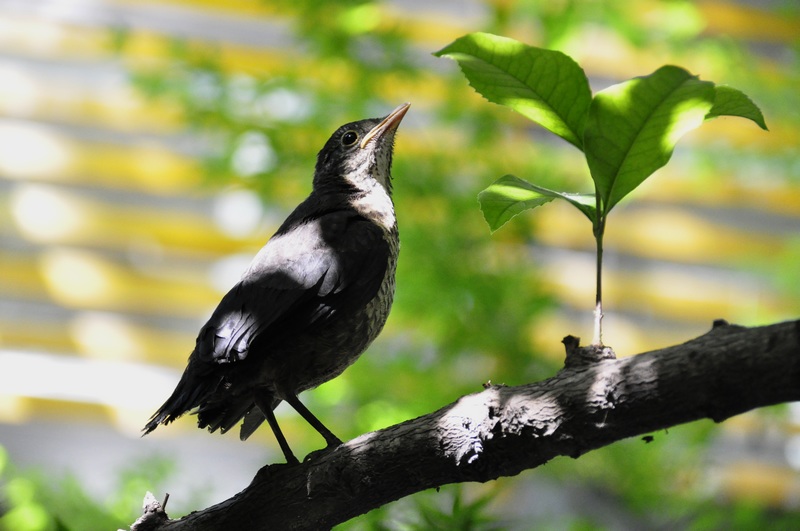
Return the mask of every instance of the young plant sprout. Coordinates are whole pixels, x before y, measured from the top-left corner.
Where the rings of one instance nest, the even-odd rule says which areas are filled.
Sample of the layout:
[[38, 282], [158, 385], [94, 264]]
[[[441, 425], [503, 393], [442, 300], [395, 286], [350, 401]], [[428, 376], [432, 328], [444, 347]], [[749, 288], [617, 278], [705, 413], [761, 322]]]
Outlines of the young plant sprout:
[[602, 347], [602, 284], [603, 238], [609, 213], [626, 196], [668, 161], [678, 140], [686, 133], [710, 119], [725, 115], [750, 119], [763, 129], [768, 130], [761, 111], [746, 95], [737, 89], [704, 81], [677, 66], [662, 66], [650, 75], [633, 78], [592, 95], [586, 74], [574, 60], [561, 52], [533, 47], [511, 39], [485, 33], [472, 33], [458, 39], [433, 55], [455, 59], [473, 88], [489, 101], [511, 108], [572, 144], [584, 154], [594, 185], [594, 193], [570, 193], [547, 189], [511, 175], [504, 175], [478, 195], [483, 215], [493, 232], [517, 214], [557, 199], [565, 200], [585, 215], [591, 222], [596, 245], [596, 292], [592, 346]]

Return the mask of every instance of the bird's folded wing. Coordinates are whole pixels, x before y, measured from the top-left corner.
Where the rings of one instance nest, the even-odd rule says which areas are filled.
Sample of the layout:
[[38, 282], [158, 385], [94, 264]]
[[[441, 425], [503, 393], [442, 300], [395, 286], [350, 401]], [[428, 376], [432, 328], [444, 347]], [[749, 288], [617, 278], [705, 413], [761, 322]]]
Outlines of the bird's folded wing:
[[334, 212], [274, 237], [258, 254], [240, 282], [226, 295], [199, 334], [195, 351], [198, 361], [210, 363], [229, 363], [247, 358], [251, 343], [264, 333], [271, 343], [321, 325], [340, 314], [362, 307], [377, 294], [386, 272], [389, 248], [380, 228], [352, 212]]

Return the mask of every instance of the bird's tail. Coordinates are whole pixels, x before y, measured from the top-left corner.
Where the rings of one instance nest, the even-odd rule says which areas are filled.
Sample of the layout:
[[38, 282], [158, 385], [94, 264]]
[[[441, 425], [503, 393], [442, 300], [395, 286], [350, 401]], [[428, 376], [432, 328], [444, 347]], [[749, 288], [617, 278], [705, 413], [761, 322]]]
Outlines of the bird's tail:
[[187, 412], [202, 404], [215, 390], [219, 383], [208, 379], [196, 378], [189, 374], [189, 367], [187, 367], [173, 393], [150, 419], [143, 429], [143, 435], [150, 433], [160, 424], [167, 424], [175, 420]]
[[225, 433], [237, 424], [254, 406], [252, 399], [248, 399], [241, 397], [228, 396], [223, 400], [211, 400], [201, 405], [197, 411], [199, 428], [207, 428], [211, 433], [218, 429], [223, 433]]
[[[239, 438], [244, 441], [261, 425], [266, 418], [265, 414], [256, 405], [252, 394], [237, 395], [223, 389], [220, 385], [221, 379], [217, 379], [200, 376], [193, 372], [190, 376], [189, 366], [187, 367], [173, 393], [150, 419], [143, 429], [145, 436], [161, 424], [168, 424], [188, 412], [194, 410], [198, 417], [198, 428], [207, 428], [211, 433], [219, 429], [224, 434], [244, 418]], [[259, 403], [274, 410], [281, 401], [267, 394]]]
[[255, 397], [254, 406], [249, 409], [244, 416], [244, 420], [241, 426], [240, 433], [240, 440], [245, 441], [266, 419], [266, 411], [273, 411], [280, 404], [282, 400], [273, 396], [271, 393], [259, 393], [256, 390]]
[[259, 407], [253, 407], [245, 414], [243, 422], [240, 429], [240, 440], [244, 441], [263, 423], [266, 418], [265, 416]]

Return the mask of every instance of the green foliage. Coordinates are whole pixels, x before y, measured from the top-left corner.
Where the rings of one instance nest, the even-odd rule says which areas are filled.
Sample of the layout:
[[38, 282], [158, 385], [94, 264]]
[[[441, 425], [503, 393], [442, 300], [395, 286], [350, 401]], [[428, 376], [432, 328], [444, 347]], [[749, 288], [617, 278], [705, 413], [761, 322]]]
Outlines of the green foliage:
[[748, 96], [739, 90], [729, 86], [723, 85], [719, 85], [715, 87], [715, 93], [714, 104], [707, 114], [705, 119], [709, 119], [721, 116], [737, 116], [749, 119], [754, 122], [762, 129], [766, 131], [768, 128], [761, 111]]
[[456, 60], [472, 86], [489, 101], [507, 106], [568, 141], [580, 149], [583, 143], [582, 133], [591, 98], [588, 80], [582, 69], [569, 57], [561, 52], [528, 46], [515, 40], [484, 33], [473, 33], [460, 38], [433, 55], [446, 56]]
[[506, 529], [507, 525], [491, 514], [489, 507], [496, 500], [497, 492], [478, 493], [469, 485], [455, 484], [420, 493], [411, 500], [391, 510], [384, 508], [371, 512], [335, 528], [336, 530], [346, 529], [353, 531], [367, 530], [374, 531], [388, 531], [392, 530], [413, 531], [441, 530], [454, 531], [492, 531]]
[[701, 124], [714, 103], [714, 87], [712, 83], [701, 81], [681, 68], [666, 65], [650, 75], [615, 85], [598, 93], [593, 99], [584, 135], [587, 160], [603, 212], [607, 214], [619, 201], [639, 185], [656, 170], [667, 163], [679, 138]]
[[703, 531], [709, 529], [797, 529], [800, 525], [800, 514], [791, 512], [783, 513], [766, 508], [758, 502], [742, 502], [732, 508], [708, 505], [703, 512], [686, 528], [691, 531]]
[[478, 497], [473, 500], [465, 500], [464, 490], [461, 486], [457, 485], [447, 489], [452, 492], [452, 503], [449, 510], [442, 509], [439, 504], [431, 503], [430, 499], [422, 498], [418, 504], [419, 523], [408, 528], [412, 530], [428, 530], [432, 529], [470, 531], [487, 530], [485, 531], [503, 529], [503, 525], [484, 513], [488, 504], [492, 501], [493, 497], [491, 493]]
[[557, 198], [563, 199], [571, 203], [585, 214], [591, 222], [596, 218], [595, 209], [595, 196], [590, 194], [579, 194], [560, 192], [555, 191], [530, 183], [512, 175], [505, 175], [481, 192], [478, 196], [484, 215], [492, 231], [502, 226], [513, 217], [525, 210], [534, 208], [542, 205]]
[[111, 529], [127, 528], [141, 513], [141, 508], [136, 503], [148, 489], [159, 489], [174, 469], [173, 461], [165, 458], [151, 459], [134, 462], [119, 472], [118, 481], [107, 497], [99, 499], [88, 494], [78, 480], [73, 476], [54, 477], [52, 473], [38, 470], [17, 471], [8, 466], [3, 466], [7, 461], [7, 453], [0, 446], [0, 481], [3, 493], [0, 506], [0, 529], [19, 531], [45, 531]]
[[592, 98], [585, 73], [571, 58], [559, 52], [532, 47], [507, 38], [481, 33], [474, 33], [462, 37], [434, 54], [456, 60], [473, 88], [490, 101], [510, 107], [584, 151], [594, 184], [597, 209], [591, 209], [585, 195], [548, 190], [505, 175], [479, 196], [485, 218], [493, 232], [519, 212], [540, 206], [555, 198], [565, 199], [592, 220], [596, 228], [604, 226], [605, 217], [617, 203], [668, 162], [677, 142], [682, 136], [708, 119], [724, 115], [746, 117], [766, 130], [763, 114], [742, 91], [700, 80], [682, 68], [666, 65], [647, 76], [638, 77], [602, 90]]
[[578, 65], [564, 54], [528, 46], [510, 39], [483, 33], [476, 33], [462, 37], [434, 54], [456, 60], [473, 88], [490, 101], [510, 107], [583, 150], [594, 185], [594, 209], [590, 196], [549, 190], [509, 175], [502, 177], [478, 196], [484, 216], [493, 232], [517, 214], [543, 205], [556, 198], [564, 199], [590, 219], [596, 244], [596, 288], [593, 345], [602, 345], [602, 286], [603, 240], [608, 215], [612, 208], [656, 171], [668, 162], [679, 138], [708, 119], [723, 115], [742, 116], [767, 129], [759, 108], [740, 91], [727, 87], [718, 89], [713, 83], [700, 80], [682, 68], [666, 65], [647, 76], [638, 77], [610, 87], [591, 97], [586, 75]]

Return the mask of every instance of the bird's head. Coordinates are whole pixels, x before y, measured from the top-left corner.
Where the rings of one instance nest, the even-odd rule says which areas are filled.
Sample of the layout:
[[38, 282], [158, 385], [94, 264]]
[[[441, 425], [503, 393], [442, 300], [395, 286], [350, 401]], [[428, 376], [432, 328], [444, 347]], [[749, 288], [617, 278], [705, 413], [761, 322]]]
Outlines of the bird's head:
[[372, 189], [377, 183], [385, 189], [387, 193], [391, 193], [391, 168], [394, 138], [396, 130], [411, 104], [405, 102], [383, 118], [367, 119], [343, 125], [335, 131], [318, 155], [313, 187], [318, 190], [330, 187], [338, 188], [343, 185], [356, 190], [366, 192]]

